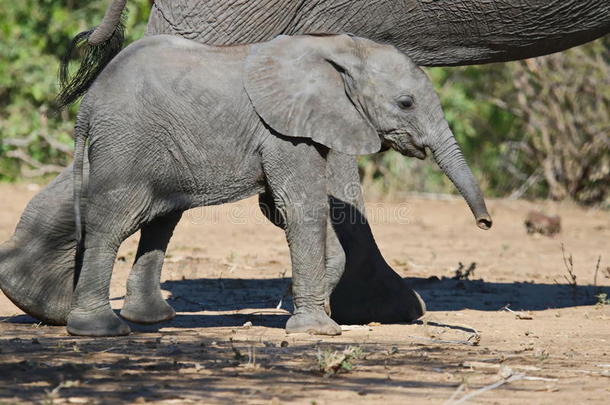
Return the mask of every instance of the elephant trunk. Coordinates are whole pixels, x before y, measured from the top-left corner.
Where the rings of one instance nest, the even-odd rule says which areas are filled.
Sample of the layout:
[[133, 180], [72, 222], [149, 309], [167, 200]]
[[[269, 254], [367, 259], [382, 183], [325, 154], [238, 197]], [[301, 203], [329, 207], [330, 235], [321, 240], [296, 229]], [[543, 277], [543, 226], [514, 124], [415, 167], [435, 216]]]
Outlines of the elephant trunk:
[[478, 227], [485, 230], [490, 229], [492, 225], [492, 221], [487, 209], [481, 190], [464, 158], [459, 146], [447, 124], [444, 123], [443, 133], [438, 142], [430, 146], [434, 158], [441, 169], [449, 178], [457, 188], [468, 204], [475, 217], [476, 221]]
[[108, 40], [112, 35], [120, 21], [123, 10], [126, 4], [126, 0], [112, 0], [112, 2], [107, 9], [101, 24], [96, 27], [88, 39], [88, 43], [93, 46], [98, 45]]

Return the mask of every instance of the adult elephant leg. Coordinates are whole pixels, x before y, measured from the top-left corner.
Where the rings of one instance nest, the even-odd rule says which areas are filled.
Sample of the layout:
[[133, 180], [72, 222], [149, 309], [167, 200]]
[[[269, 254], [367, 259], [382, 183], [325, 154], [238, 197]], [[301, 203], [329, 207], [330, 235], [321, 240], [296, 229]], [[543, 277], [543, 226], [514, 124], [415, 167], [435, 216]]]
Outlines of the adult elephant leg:
[[398, 322], [410, 322], [422, 316], [425, 311], [425, 304], [419, 295], [386, 263], [374, 239], [364, 211], [364, 202], [362, 197], [356, 160], [353, 156], [346, 155], [330, 150], [328, 158], [328, 177], [331, 205], [331, 221], [338, 240], [345, 252], [345, 271], [330, 296], [330, 303], [332, 318], [339, 323], [348, 324], [360, 324], [374, 321], [387, 323]]
[[174, 214], [158, 218], [142, 227], [139, 244], [134, 264], [128, 278], [125, 302], [120, 314], [123, 318], [136, 323], [148, 324], [166, 321], [175, 317], [175, 310], [163, 299], [160, 288], [160, 278], [166, 250], [174, 230], [182, 215], [182, 211]]
[[35, 196], [27, 205], [11, 238], [0, 246], [0, 288], [14, 304], [28, 314], [48, 324], [64, 325], [71, 305], [73, 287], [75, 283], [74, 270], [76, 245], [74, 219], [72, 169], [71, 165]]

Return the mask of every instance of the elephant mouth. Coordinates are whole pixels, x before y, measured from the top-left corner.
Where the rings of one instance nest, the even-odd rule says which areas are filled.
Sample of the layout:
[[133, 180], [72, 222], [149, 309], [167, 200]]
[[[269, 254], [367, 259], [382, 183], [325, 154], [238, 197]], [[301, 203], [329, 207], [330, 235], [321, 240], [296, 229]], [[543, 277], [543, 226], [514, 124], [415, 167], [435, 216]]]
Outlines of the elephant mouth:
[[426, 147], [413, 141], [413, 140], [410, 136], [408, 140], [402, 138], [406, 136], [401, 133], [390, 133], [386, 138], [383, 147], [389, 147], [397, 151], [403, 155], [409, 157], [414, 157], [418, 159], [423, 160], [427, 157]]
[[425, 147], [411, 143], [407, 143], [409, 144], [399, 146], [395, 148], [403, 155], [409, 157], [414, 157], [420, 160], [424, 160], [427, 156], [427, 153]]
[[424, 160], [427, 156], [427, 153], [425, 147], [421, 146], [414, 145], [410, 145], [402, 154], [409, 157], [414, 157], [420, 160]]

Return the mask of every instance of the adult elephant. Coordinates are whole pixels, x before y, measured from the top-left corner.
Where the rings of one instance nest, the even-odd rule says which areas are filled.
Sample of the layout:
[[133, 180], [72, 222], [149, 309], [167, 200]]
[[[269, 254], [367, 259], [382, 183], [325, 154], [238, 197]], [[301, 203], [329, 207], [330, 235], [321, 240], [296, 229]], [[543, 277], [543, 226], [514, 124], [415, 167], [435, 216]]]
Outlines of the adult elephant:
[[[382, 0], [378, 1], [362, 0], [155, 0], [148, 25], [148, 34], [173, 34], [211, 44], [232, 44], [268, 40], [279, 34], [292, 34], [310, 32], [348, 32], [382, 42], [389, 42], [408, 54], [417, 64], [425, 66], [461, 65], [505, 61], [542, 55], [558, 51], [598, 38], [610, 32], [610, 4], [608, 0], [526, 1], [504, 0]], [[12, 238], [0, 247], [0, 288], [24, 311], [50, 323], [63, 324], [70, 306], [74, 275], [74, 238], [71, 167], [67, 169], [29, 203]], [[346, 255], [345, 274], [331, 297], [332, 316], [336, 321], [348, 323], [410, 321], [422, 315], [424, 308], [417, 296], [387, 264], [380, 253], [364, 215], [364, 204], [358, 184], [358, 172], [354, 158], [343, 155], [335, 159], [329, 173], [334, 214], [348, 221], [339, 221], [335, 228]], [[124, 309], [126, 316], [146, 323], [172, 317], [174, 313], [160, 299], [158, 283], [164, 252], [178, 218], [167, 218], [144, 227], [126, 295], [134, 304]], [[126, 0], [112, 0], [102, 22], [89, 37], [89, 44], [103, 48], [115, 35]], [[272, 205], [266, 212], [270, 218], [274, 218]], [[260, 202], [268, 202], [267, 196], [263, 194]]]

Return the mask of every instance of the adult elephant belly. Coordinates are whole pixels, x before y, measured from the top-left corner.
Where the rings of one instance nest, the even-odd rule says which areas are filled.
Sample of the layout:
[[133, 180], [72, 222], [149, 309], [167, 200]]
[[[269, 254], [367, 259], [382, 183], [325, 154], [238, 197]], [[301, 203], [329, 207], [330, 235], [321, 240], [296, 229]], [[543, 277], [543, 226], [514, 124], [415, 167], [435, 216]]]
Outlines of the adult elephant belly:
[[268, 40], [280, 34], [285, 33], [285, 28], [292, 26], [291, 22], [296, 16], [302, 5], [300, 1], [288, 0], [266, 0], [245, 2], [241, 0], [156, 0], [152, 8], [147, 29], [147, 35], [164, 34], [179, 35], [202, 43], [220, 45], [251, 43]]
[[155, 0], [150, 16], [148, 34], [163, 33], [178, 35], [209, 44], [225, 44], [248, 43], [268, 40], [280, 34], [295, 34], [317, 32], [347, 32], [381, 42], [390, 43], [409, 55], [418, 65], [427, 66], [467, 65], [523, 59], [557, 52], [601, 37], [610, 32], [610, 3], [606, 0], [567, 0], [563, 2], [543, 0], [516, 1], [510, 0], [437, 0], [433, 1], [411, 0], [349, 0], [264, 0], [254, 1], [232, 0]]

